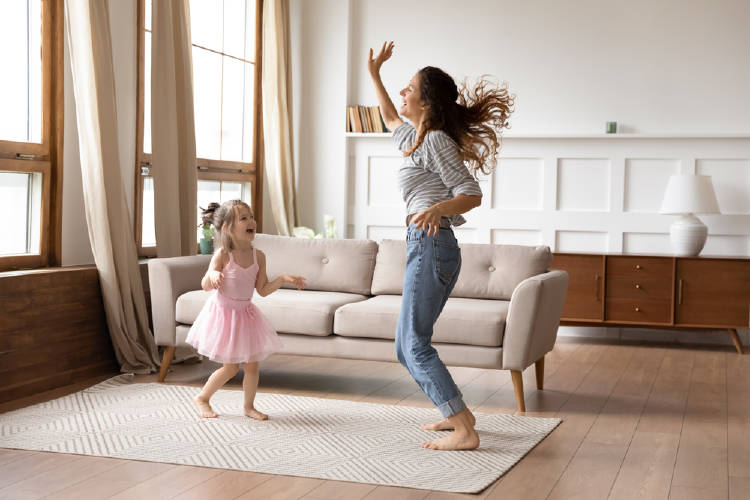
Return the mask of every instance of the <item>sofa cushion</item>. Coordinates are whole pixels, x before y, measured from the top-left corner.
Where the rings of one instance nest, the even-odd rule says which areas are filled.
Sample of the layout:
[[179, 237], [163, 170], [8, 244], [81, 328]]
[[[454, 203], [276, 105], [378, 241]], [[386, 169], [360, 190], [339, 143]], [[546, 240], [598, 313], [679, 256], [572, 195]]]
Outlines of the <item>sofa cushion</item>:
[[[502, 345], [504, 329], [509, 302], [500, 300], [488, 300], [450, 297], [447, 302], [435, 325], [433, 342], [497, 347]], [[335, 312], [334, 333], [343, 336], [394, 339], [402, 297], [398, 295], [380, 295], [364, 301], [344, 305]]]
[[[375, 242], [367, 240], [337, 239], [310, 239], [258, 234], [255, 239], [254, 245], [266, 254], [268, 278], [273, 279], [285, 272], [305, 276], [308, 290], [370, 294], [372, 278], [378, 246]], [[293, 288], [293, 285], [285, 284], [283, 288]]]
[[[551, 252], [547, 246], [494, 245], [482, 244], [461, 244], [462, 268], [451, 296], [456, 297], [509, 300], [516, 286], [525, 279], [546, 272], [551, 259]], [[398, 240], [384, 240], [380, 242], [372, 284], [372, 294], [400, 294], [402, 290], [406, 260], [406, 242]]]
[[[365, 300], [366, 296], [354, 294], [334, 292], [286, 290], [281, 289], [265, 297], [254, 296], [253, 301], [268, 319], [278, 333], [292, 333], [319, 336], [326, 336], [332, 334], [334, 313], [337, 308], [348, 303]], [[178, 323], [192, 324], [211, 293], [199, 290], [185, 293], [178, 298], [176, 306], [176, 319]]]

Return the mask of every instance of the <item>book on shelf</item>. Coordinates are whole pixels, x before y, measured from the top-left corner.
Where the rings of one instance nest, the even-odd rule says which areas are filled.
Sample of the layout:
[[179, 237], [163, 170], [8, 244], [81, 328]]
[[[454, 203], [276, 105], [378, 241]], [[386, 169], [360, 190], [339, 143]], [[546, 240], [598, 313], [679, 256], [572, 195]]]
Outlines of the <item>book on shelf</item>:
[[347, 107], [346, 126], [346, 132], [365, 133], [382, 133], [388, 131], [385, 125], [379, 106], [366, 106], [356, 105]]

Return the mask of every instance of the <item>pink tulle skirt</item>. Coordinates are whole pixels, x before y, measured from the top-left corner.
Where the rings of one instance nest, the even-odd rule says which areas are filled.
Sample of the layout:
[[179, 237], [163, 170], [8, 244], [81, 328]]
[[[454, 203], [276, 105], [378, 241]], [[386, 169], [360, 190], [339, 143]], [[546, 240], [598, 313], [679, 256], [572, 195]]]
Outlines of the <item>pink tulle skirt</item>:
[[282, 347], [278, 335], [256, 305], [249, 300], [239, 300], [228, 297], [215, 291], [204, 306], [188, 333], [186, 342], [196, 348], [199, 354], [203, 355], [216, 362], [225, 363], [244, 363], [261, 361]]

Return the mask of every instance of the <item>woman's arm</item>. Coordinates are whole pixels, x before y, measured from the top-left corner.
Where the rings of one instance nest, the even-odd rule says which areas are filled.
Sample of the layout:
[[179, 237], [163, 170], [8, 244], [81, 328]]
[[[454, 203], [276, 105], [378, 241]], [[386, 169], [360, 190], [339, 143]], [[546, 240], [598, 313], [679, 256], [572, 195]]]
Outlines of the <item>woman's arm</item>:
[[384, 62], [391, 57], [394, 45], [393, 42], [384, 42], [383, 46], [377, 56], [373, 58], [373, 49], [369, 49], [368, 67], [375, 89], [381, 112], [384, 121], [387, 128], [392, 131], [403, 123], [384, 86], [380, 74], [380, 68]]
[[417, 228], [420, 228], [427, 232], [429, 236], [437, 236], [439, 229], [440, 217], [461, 214], [481, 205], [482, 196], [476, 195], [472, 195], [458, 194], [452, 199], [440, 202], [434, 205], [425, 211], [414, 214], [409, 222], [415, 224]]
[[264, 297], [279, 289], [284, 283], [291, 283], [295, 284], [298, 290], [302, 290], [305, 285], [305, 278], [303, 277], [286, 274], [283, 274], [274, 280], [269, 282], [266, 272], [266, 262], [264, 253], [258, 250], [257, 255], [259, 268], [256, 280], [256, 290], [261, 297]]
[[221, 247], [214, 254], [211, 260], [208, 270], [201, 281], [202, 290], [209, 291], [220, 288], [223, 282], [223, 273], [220, 271], [226, 266], [227, 260], [227, 255]]

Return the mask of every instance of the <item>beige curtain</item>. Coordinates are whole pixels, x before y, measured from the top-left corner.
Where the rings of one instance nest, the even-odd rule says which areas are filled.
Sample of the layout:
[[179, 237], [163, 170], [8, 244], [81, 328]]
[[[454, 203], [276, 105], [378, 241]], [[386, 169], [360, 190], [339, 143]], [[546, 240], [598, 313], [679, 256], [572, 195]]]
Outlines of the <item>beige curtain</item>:
[[94, 259], [98, 269], [108, 326], [116, 356], [123, 372], [149, 373], [156, 370], [158, 357], [153, 337], [148, 327], [147, 312], [129, 212], [120, 175], [122, 166], [119, 161], [116, 106], [108, 2], [99, 0], [67, 0], [65, 4], [66, 28], [71, 60], [80, 150], [85, 213]]
[[155, 228], [158, 257], [167, 257], [197, 254], [197, 181], [190, 24], [188, 0], [153, 1], [152, 21], [151, 87], [152, 173], [154, 181], [154, 198]]
[[264, 142], [264, 172], [268, 185], [268, 191], [274, 219], [279, 234], [290, 236], [297, 221], [292, 143], [291, 120], [289, 100], [291, 87], [289, 83], [289, 33], [288, 0], [264, 0], [263, 5], [262, 34], [262, 107]]

